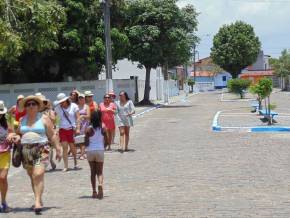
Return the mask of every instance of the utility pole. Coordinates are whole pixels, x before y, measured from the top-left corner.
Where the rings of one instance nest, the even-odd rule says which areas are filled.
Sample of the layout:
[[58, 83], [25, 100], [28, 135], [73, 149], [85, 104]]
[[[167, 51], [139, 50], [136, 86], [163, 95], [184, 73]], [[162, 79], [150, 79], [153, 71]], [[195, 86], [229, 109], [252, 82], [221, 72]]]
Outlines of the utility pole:
[[104, 14], [105, 33], [105, 39], [106, 57], [106, 89], [107, 93], [113, 90], [112, 70], [112, 59], [111, 40], [111, 36], [110, 13], [110, 7], [111, 5], [110, 0], [100, 0], [101, 5], [102, 3]]
[[194, 44], [193, 49], [193, 62], [195, 63], [193, 63], [194, 77], [194, 82], [196, 82], [196, 44]]

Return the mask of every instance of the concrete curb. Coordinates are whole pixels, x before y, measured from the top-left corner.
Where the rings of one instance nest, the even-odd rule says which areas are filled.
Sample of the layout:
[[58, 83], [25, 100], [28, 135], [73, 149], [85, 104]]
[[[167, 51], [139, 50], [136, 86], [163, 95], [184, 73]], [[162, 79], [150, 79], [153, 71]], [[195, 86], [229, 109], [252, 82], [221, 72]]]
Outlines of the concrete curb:
[[190, 95], [184, 97], [184, 98], [170, 102], [167, 104], [158, 104], [155, 106], [145, 110], [137, 114], [132, 116], [133, 118], [134, 119], [135, 119], [143, 115], [152, 111], [160, 108], [167, 105], [173, 104], [179, 102], [184, 102], [191, 97], [192, 97], [198, 94], [199, 93], [195, 93]]
[[272, 133], [277, 132], [275, 133], [284, 132], [290, 132], [290, 127], [284, 126], [268, 126], [262, 127], [264, 126], [245, 127], [224, 127], [219, 125], [218, 120], [218, 119], [220, 115], [223, 111], [218, 111], [214, 117], [212, 125], [212, 131], [217, 132], [232, 132], [236, 131], [241, 132], [247, 132], [252, 133], [250, 132], [257, 133]]

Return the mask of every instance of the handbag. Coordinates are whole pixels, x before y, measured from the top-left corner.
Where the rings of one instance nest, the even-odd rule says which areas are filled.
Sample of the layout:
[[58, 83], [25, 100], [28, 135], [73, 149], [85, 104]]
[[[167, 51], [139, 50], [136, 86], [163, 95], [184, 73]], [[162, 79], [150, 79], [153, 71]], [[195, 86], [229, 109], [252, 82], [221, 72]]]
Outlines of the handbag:
[[15, 145], [13, 146], [12, 159], [12, 165], [17, 168], [20, 167], [23, 159], [22, 152], [22, 146], [20, 145]]

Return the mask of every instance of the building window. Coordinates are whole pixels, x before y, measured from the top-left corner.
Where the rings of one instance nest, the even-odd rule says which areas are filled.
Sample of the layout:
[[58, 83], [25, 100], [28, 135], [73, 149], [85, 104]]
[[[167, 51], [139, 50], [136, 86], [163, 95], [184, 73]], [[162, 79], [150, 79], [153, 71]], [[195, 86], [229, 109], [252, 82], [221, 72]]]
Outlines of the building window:
[[224, 75], [222, 79], [224, 82], [227, 81], [227, 77], [225, 76]]

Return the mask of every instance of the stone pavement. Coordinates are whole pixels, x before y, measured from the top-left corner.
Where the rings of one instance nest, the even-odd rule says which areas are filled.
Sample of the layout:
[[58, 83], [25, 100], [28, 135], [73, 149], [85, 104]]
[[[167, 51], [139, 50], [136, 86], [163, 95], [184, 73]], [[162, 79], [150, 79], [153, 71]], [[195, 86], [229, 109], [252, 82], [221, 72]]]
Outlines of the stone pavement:
[[[102, 201], [91, 199], [91, 194], [88, 164], [84, 161], [80, 162], [81, 170], [64, 173], [60, 171], [46, 173], [46, 187], [44, 197], [45, 211], [42, 217], [76, 218], [81, 217], [212, 217], [224, 218], [231, 217], [237, 218], [252, 217], [280, 217], [285, 218], [290, 217], [290, 163], [289, 134], [219, 133], [212, 132], [210, 127], [213, 117], [218, 110], [239, 108], [241, 103], [220, 102], [220, 93], [204, 93], [191, 97], [189, 102], [176, 103], [151, 112], [136, 120], [136, 124], [132, 131], [131, 152], [122, 154], [116, 151], [105, 154], [105, 197]], [[23, 171], [10, 177], [9, 203], [14, 207], [14, 212], [2, 217], [34, 217], [33, 213], [26, 209], [32, 204], [33, 198], [28, 178]]]

